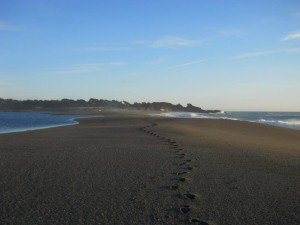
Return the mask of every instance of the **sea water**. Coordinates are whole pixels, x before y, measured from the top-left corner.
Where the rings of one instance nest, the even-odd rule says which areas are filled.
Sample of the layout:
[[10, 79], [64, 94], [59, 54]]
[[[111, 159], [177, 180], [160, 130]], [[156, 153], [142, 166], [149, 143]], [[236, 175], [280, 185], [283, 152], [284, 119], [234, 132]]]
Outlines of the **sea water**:
[[233, 112], [211, 113], [200, 113], [180, 112], [169, 112], [167, 113], [151, 114], [154, 115], [171, 117], [182, 118], [200, 118], [221, 119], [238, 120], [266, 124], [276, 126], [286, 127], [287, 128], [300, 130], [300, 112]]
[[5, 133], [25, 131], [30, 130], [41, 129], [60, 126], [70, 125], [77, 124], [75, 120], [77, 118], [95, 117], [88, 115], [58, 115], [46, 113], [38, 112], [0, 112], [0, 133]]

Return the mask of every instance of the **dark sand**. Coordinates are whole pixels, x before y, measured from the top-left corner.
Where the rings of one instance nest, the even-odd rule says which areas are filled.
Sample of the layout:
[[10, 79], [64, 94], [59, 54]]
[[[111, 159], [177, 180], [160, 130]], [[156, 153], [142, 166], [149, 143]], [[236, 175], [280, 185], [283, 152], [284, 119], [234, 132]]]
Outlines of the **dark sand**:
[[158, 118], [151, 118], [140, 115], [118, 114], [114, 113], [102, 118], [81, 119], [79, 125], [0, 135], [0, 224], [31, 225], [29, 224], [45, 225], [82, 224], [86, 225], [103, 224], [129, 225], [134, 224], [184, 224], [237, 225], [300, 225], [300, 132], [292, 130], [244, 122], [221, 120], [205, 120]]

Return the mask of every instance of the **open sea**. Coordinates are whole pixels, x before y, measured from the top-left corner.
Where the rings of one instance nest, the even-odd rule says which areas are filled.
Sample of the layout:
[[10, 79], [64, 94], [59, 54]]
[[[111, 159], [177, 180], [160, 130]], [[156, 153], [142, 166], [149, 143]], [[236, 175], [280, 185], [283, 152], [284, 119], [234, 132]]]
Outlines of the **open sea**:
[[183, 118], [201, 118], [220, 119], [239, 120], [265, 124], [293, 129], [300, 130], [300, 112], [225, 112], [213, 114], [201, 113], [178, 112], [166, 112], [168, 113], [150, 114], [153, 115], [170, 117]]
[[24, 131], [31, 130], [48, 128], [68, 125], [79, 124], [75, 120], [76, 118], [80, 118], [95, 117], [90, 115], [58, 115], [46, 113], [38, 112], [0, 112], [0, 133], [7, 133]]

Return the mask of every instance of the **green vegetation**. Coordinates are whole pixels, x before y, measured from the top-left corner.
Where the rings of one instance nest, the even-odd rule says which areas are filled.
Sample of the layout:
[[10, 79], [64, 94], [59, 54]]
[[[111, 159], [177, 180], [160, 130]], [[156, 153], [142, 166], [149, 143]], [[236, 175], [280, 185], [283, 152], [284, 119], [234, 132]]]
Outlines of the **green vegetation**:
[[174, 105], [170, 103], [166, 102], [158, 102], [148, 103], [144, 102], [140, 103], [134, 102], [136, 103], [131, 104], [125, 101], [108, 100], [98, 99], [92, 98], [87, 101], [82, 99], [74, 100], [70, 99], [54, 100], [24, 100], [4, 99], [0, 98], [0, 111], [33, 111], [53, 109], [67, 108], [76, 107], [92, 107], [120, 109], [144, 110], [151, 111], [161, 111], [165, 112], [172, 111], [181, 111], [207, 113], [215, 113], [220, 111], [218, 110], [204, 110], [191, 104], [189, 104], [185, 107], [180, 104]]

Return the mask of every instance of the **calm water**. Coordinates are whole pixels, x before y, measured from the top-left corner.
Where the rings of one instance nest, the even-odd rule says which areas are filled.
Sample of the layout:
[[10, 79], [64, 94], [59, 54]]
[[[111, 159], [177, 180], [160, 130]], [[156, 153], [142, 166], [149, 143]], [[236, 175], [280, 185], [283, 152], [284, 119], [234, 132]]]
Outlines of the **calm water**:
[[156, 115], [162, 116], [182, 118], [207, 118], [216, 119], [216, 118], [247, 121], [277, 126], [300, 130], [300, 112], [229, 112], [214, 114], [192, 113], [185, 112], [181, 113], [177, 112], [172, 112], [168, 113], [161, 113]]
[[0, 133], [6, 133], [23, 131], [30, 130], [47, 128], [61, 126], [76, 124], [79, 123], [73, 119], [79, 118], [94, 117], [89, 115], [55, 115], [46, 113], [34, 112], [0, 112]]

